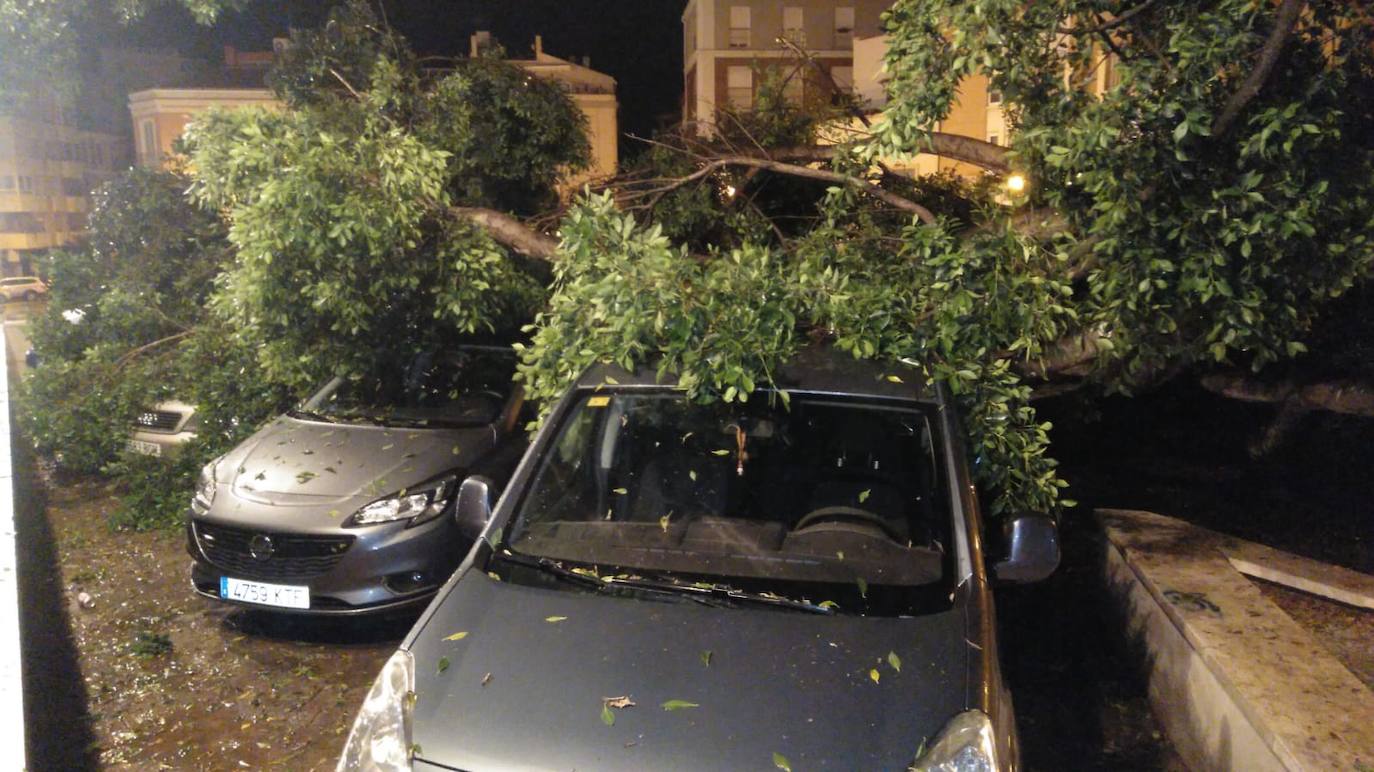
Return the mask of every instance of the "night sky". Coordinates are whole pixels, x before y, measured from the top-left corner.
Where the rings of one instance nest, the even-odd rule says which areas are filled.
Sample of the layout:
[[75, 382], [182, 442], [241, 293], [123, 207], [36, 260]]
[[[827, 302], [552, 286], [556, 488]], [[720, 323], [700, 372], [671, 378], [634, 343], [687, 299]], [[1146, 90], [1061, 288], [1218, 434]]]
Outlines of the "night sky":
[[[385, 0], [385, 10], [391, 25], [408, 39], [415, 50], [422, 55], [467, 55], [469, 35], [478, 30], [490, 30], [514, 58], [530, 57], [535, 33], [542, 34], [546, 53], [566, 58], [590, 56], [593, 68], [617, 78], [622, 131], [644, 136], [665, 121], [670, 123], [678, 118], [682, 85], [681, 14], [686, 0]], [[288, 28], [318, 26], [335, 3], [324, 0], [293, 0], [289, 2], [253, 1], [242, 12], [227, 14], [215, 27], [201, 28], [171, 2], [156, 9], [149, 18], [126, 29], [111, 30], [114, 43], [166, 49], [173, 48], [192, 58], [218, 61], [225, 43], [243, 50], [268, 50], [273, 37], [285, 35]], [[622, 142], [622, 152], [632, 151], [636, 143]]]

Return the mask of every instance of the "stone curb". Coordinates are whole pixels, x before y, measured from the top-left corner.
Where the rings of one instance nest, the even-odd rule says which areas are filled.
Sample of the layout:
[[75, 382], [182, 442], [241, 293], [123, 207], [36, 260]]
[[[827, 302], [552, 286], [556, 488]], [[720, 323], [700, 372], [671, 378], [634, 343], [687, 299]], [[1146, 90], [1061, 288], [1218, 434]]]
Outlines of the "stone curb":
[[1374, 694], [1320, 646], [1314, 637], [1266, 599], [1256, 587], [1233, 567], [1222, 549], [1228, 538], [1169, 517], [1138, 511], [1098, 510], [1096, 514], [1107, 536], [1104, 549], [1108, 587], [1129, 620], [1129, 636], [1144, 643], [1152, 705], [1180, 754], [1195, 769], [1280, 770], [1355, 770], [1374, 765]]

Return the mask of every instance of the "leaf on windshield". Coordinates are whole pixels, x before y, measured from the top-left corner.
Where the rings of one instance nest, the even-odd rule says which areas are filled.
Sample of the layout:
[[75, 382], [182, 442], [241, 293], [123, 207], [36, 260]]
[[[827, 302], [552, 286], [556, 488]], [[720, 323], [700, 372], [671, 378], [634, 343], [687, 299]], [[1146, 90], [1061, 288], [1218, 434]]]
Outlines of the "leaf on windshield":
[[620, 487], [612, 490], [613, 493], [620, 495], [625, 495], [629, 492], [625, 487]]
[[774, 767], [785, 772], [792, 772], [792, 769], [787, 758], [778, 752], [773, 752], [772, 757]]
[[665, 534], [668, 530], [672, 513], [671, 512], [659, 518], [659, 522], [661, 529]]
[[333, 467], [324, 467], [324, 471], [333, 474], [337, 474], [337, 470]]
[[600, 716], [603, 723], [608, 726], [613, 726], [615, 722], [615, 718], [614, 714], [607, 705], [603, 702]]
[[488, 571], [487, 574], [492, 580], [500, 582], [501, 580], [500, 576], [493, 571]]
[[485, 687], [492, 679], [492, 674], [489, 672], [483, 676], [480, 686]]
[[890, 666], [897, 672], [901, 672], [901, 661], [899, 656], [894, 651], [890, 651], [887, 659]]
[[862, 577], [858, 577], [856, 581], [861, 597], [866, 598], [868, 587], [866, 580]]
[[394, 443], [389, 443], [382, 446], [381, 449], [383, 451], [387, 451], [395, 447]]
[[460, 446], [456, 445], [452, 447], [451, 452], [454, 455], [459, 455], [461, 451]]
[[838, 609], [839, 605], [835, 601], [831, 600], [825, 600], [818, 604], [819, 608], [834, 609]]
[[701, 660], [705, 666], [709, 667], [714, 653], [710, 650], [703, 650], [700, 655]]
[[265, 480], [266, 474], [265, 476], [265, 471], [260, 471], [255, 477], [255, 479], [260, 481]]
[[417, 438], [421, 436], [420, 433], [410, 433], [406, 435], [406, 440], [412, 440]]
[[549, 616], [545, 618], [545, 621], [549, 623], [556, 623], [564, 621], [569, 618], [565, 616], [554, 616]]
[[310, 455], [314, 455], [314, 451], [309, 449], [306, 449], [302, 451], [302, 455], [308, 456]]
[[603, 703], [606, 707], [620, 709], [636, 706], [636, 703], [627, 695], [623, 695], [619, 697], [603, 697]]
[[613, 377], [608, 375], [604, 379], [604, 383], [612, 385], [619, 385], [619, 381]]
[[880, 682], [880, 672], [875, 668], [870, 670], [868, 674], [870, 679], [876, 684]]
[[713, 455], [718, 456], [725, 456], [729, 455], [730, 451], [725, 449], [719, 449], [711, 451]]
[[470, 634], [466, 631], [459, 631], [443, 638], [444, 641], [458, 641], [465, 638]]
[[666, 701], [661, 704], [662, 709], [666, 711], [673, 711], [696, 708], [700, 707], [699, 704], [676, 699]]
[[859, 503], [864, 503], [868, 499], [871, 494], [871, 489], [865, 489], [858, 494], [858, 499]]
[[446, 657], [441, 657], [438, 661], [438, 673], [444, 673], [450, 666], [450, 660]]
[[681, 441], [684, 445], [688, 439], [693, 436], [694, 432], [689, 431], [682, 436]]
[[689, 470], [689, 477], [694, 483], [697, 479], [697, 474], [695, 470]]
[[414, 458], [418, 455], [413, 452], [408, 452], [402, 456], [402, 459], [407, 459]]
[[304, 484], [318, 476], [314, 473], [309, 471], [302, 471], [296, 475], [296, 479], [299, 484]]
[[896, 383], [900, 384], [905, 382], [897, 375], [893, 374], [885, 376], [886, 380], [892, 383]]
[[844, 552], [842, 551], [837, 551], [836, 554], [837, 558], [842, 561], [844, 560]]
[[326, 438], [331, 436], [335, 434], [335, 430], [329, 430], [319, 435], [322, 438]]
[[327, 513], [332, 517], [340, 517], [342, 514], [341, 510], [337, 509], [332, 509]]

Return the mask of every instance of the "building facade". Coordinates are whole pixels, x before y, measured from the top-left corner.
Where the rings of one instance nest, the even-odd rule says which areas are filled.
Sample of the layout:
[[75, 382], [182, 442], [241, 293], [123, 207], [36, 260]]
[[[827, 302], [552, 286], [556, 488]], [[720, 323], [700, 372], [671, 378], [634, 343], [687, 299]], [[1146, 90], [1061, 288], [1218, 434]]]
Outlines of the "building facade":
[[[588, 169], [565, 180], [562, 184], [566, 189], [576, 189], [590, 179], [613, 176], [618, 168], [618, 114], [617, 83], [614, 78], [591, 68], [589, 59], [581, 63], [551, 55], [544, 51], [542, 36], [535, 35], [532, 59], [506, 59], [508, 63], [521, 67], [537, 77], [560, 82], [587, 119], [588, 139], [591, 149], [591, 162]], [[480, 53], [482, 46], [493, 43], [489, 33], [477, 32], [470, 40], [470, 55], [474, 57]]]
[[[782, 81], [785, 97], [798, 101], [827, 97], [832, 83], [844, 90], [854, 86], [854, 40], [879, 34], [882, 12], [892, 3], [886, 0], [689, 0], [682, 16], [684, 35], [684, 96], [682, 109], [684, 121], [708, 130], [718, 109], [747, 110], [752, 106], [762, 79], [773, 76]], [[807, 52], [825, 76], [808, 63], [804, 67], [789, 43]]]
[[127, 165], [127, 143], [122, 137], [78, 129], [66, 124], [58, 110], [39, 110], [15, 116], [0, 117], [0, 271], [5, 276], [34, 275], [37, 258], [48, 250], [72, 243], [85, 234], [91, 192]]
[[168, 89], [158, 88], [130, 93], [128, 105], [134, 133], [135, 158], [138, 165], [151, 168], [165, 168], [173, 152], [173, 145], [196, 114], [212, 107], [228, 108], [258, 106], [280, 109], [281, 104], [270, 90], [246, 88], [184, 88]]

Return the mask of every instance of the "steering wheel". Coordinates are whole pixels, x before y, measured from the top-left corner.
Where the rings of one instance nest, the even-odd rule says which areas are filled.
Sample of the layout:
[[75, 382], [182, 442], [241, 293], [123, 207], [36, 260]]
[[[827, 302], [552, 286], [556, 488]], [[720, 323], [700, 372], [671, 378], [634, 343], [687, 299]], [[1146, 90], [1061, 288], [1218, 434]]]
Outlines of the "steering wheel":
[[901, 536], [886, 519], [870, 511], [850, 506], [838, 505], [820, 508], [812, 511], [800, 518], [792, 530], [796, 533], [825, 522], [836, 521], [857, 521], [877, 527], [894, 542], [902, 543]]

